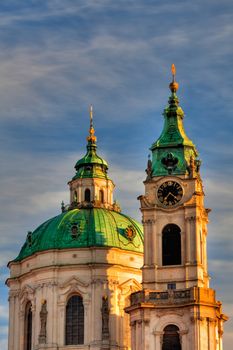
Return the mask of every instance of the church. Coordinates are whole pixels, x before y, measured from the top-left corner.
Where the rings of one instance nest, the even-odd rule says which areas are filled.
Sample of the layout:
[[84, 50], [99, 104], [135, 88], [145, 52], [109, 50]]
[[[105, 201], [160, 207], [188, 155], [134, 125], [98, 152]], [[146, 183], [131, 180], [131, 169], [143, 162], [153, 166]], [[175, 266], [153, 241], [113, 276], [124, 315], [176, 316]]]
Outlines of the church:
[[105, 350], [222, 350], [223, 323], [227, 320], [227, 316], [223, 314], [221, 302], [217, 301], [214, 290], [209, 287], [209, 278], [207, 266], [207, 229], [209, 209], [204, 207], [204, 193], [200, 170], [201, 163], [196, 147], [186, 134], [183, 125], [184, 114], [177, 96], [178, 84], [175, 79], [175, 66], [172, 65], [172, 81], [169, 86], [171, 92], [167, 106], [164, 111], [164, 126], [160, 136], [151, 146], [152, 157], [148, 161], [145, 180], [145, 192], [139, 198], [142, 217], [142, 225], [122, 212], [120, 206], [113, 198], [115, 185], [108, 173], [108, 163], [97, 154], [97, 139], [94, 128], [92, 106], [90, 110], [90, 123], [86, 154], [75, 165], [75, 172], [68, 183], [70, 194], [69, 204], [62, 203], [60, 214], [44, 222], [33, 232], [28, 232], [26, 239], [17, 257], [9, 262], [10, 276], [6, 282], [9, 288], [9, 350]]

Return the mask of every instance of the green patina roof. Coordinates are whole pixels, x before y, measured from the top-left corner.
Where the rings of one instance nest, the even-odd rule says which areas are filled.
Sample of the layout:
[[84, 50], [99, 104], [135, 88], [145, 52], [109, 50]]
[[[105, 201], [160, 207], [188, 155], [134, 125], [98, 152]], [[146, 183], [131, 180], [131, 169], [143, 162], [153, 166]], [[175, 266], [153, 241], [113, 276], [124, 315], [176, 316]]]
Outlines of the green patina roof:
[[75, 166], [76, 172], [76, 174], [73, 179], [80, 178], [103, 178], [108, 179], [107, 171], [108, 169], [108, 165], [106, 161], [102, 158], [98, 156], [96, 150], [97, 148], [96, 143], [90, 140], [87, 145], [87, 152], [85, 156], [78, 161], [77, 162]]
[[162, 176], [170, 174], [177, 175], [188, 174], [189, 172], [190, 162], [194, 162], [196, 167], [199, 167], [200, 161], [197, 159], [198, 153], [195, 146], [185, 133], [183, 125], [184, 112], [179, 105], [179, 101], [174, 91], [173, 90], [169, 100], [169, 105], [165, 109], [163, 114], [164, 116], [164, 128], [158, 140], [151, 146], [152, 154], [152, 176]]
[[[14, 261], [19, 261], [38, 252], [53, 249], [83, 248], [90, 247], [114, 247], [130, 251], [143, 253], [143, 239], [142, 226], [134, 220], [124, 214], [101, 208], [96, 208], [88, 209], [84, 208], [70, 210], [50, 219], [38, 227], [34, 232], [30, 233], [18, 256]], [[77, 226], [77, 234], [72, 237], [72, 229]], [[133, 237], [127, 234], [133, 231]]]

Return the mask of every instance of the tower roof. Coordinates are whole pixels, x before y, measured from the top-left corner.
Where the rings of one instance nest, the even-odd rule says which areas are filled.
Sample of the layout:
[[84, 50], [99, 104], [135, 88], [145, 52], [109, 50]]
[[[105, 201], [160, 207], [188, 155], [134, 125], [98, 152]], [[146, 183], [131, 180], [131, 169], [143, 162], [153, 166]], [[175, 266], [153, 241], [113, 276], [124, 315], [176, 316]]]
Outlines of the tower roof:
[[170, 174], [179, 175], [184, 175], [189, 173], [190, 164], [196, 163], [196, 168], [199, 168], [201, 162], [197, 159], [198, 155], [196, 147], [186, 134], [184, 128], [183, 123], [184, 113], [182, 109], [179, 105], [179, 100], [176, 94], [179, 85], [175, 80], [175, 76], [176, 72], [175, 65], [172, 65], [172, 73], [173, 79], [169, 86], [171, 91], [171, 94], [169, 98], [168, 105], [164, 110], [163, 114], [164, 118], [164, 126], [161, 134], [157, 141], [152, 144], [151, 149], [153, 157], [152, 158], [152, 176], [162, 176]]
[[95, 177], [100, 178], [108, 178], [107, 172], [108, 168], [108, 165], [106, 161], [97, 154], [97, 138], [95, 135], [95, 131], [93, 125], [93, 108], [91, 105], [90, 110], [90, 123], [89, 134], [87, 137], [87, 151], [84, 157], [77, 161], [76, 166], [75, 164], [76, 174], [73, 179], [82, 178], [91, 178]]

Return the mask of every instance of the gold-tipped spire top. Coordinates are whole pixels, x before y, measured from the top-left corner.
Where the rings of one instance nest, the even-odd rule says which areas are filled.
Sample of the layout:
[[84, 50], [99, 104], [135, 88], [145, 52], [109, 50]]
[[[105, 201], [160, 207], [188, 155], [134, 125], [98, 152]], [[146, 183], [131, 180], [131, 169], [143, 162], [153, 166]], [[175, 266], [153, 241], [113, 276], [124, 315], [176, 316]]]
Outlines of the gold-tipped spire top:
[[93, 107], [91, 104], [89, 109], [90, 121], [90, 130], [93, 126]]
[[173, 78], [173, 83], [175, 81], [176, 69], [175, 64], [172, 64], [171, 66], [171, 70]]
[[89, 110], [90, 121], [89, 136], [87, 137], [87, 141], [89, 141], [93, 143], [95, 143], [97, 139], [95, 135], [94, 136], [95, 131], [93, 125], [93, 107], [91, 104]]
[[172, 81], [169, 86], [170, 89], [172, 93], [176, 93], [177, 89], [178, 91], [179, 85], [175, 80], [176, 70], [175, 64], [172, 64], [171, 69], [172, 77], [173, 77]]

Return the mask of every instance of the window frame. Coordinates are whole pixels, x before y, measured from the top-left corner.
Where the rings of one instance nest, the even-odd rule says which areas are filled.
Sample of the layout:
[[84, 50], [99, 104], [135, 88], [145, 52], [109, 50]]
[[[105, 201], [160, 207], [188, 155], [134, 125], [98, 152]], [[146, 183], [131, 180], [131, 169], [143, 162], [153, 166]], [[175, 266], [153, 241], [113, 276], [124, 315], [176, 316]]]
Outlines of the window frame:
[[[182, 248], [181, 231], [180, 227], [177, 225], [172, 223], [164, 226], [162, 232], [162, 266], [178, 266], [182, 265]], [[174, 248], [175, 246], [177, 250], [175, 252], [176, 255], [174, 255]]]
[[[69, 296], [67, 299], [65, 307], [65, 333], [64, 342], [65, 346], [74, 345], [84, 345], [85, 333], [85, 313], [83, 299], [82, 295], [76, 293]], [[67, 313], [68, 307], [72, 308], [71, 309], [71, 314], [68, 316]], [[77, 304], [76, 306], [73, 298], [79, 298], [78, 299]], [[72, 327], [72, 331], [68, 332], [67, 331], [68, 327]], [[78, 311], [75, 311], [74, 307], [78, 307]], [[75, 328], [75, 326], [77, 326], [77, 330], [76, 328], [77, 333], [74, 332]], [[81, 316], [79, 316], [79, 315], [80, 310], [81, 312]], [[68, 303], [72, 303], [70, 306]], [[68, 319], [69, 316], [72, 319]], [[73, 304], [72, 302], [72, 298], [73, 300]], [[76, 319], [73, 318], [76, 317]], [[81, 310], [80, 309], [81, 306]]]
[[32, 305], [31, 301], [28, 300], [25, 305], [24, 322], [24, 350], [32, 350], [32, 338], [33, 324]]

